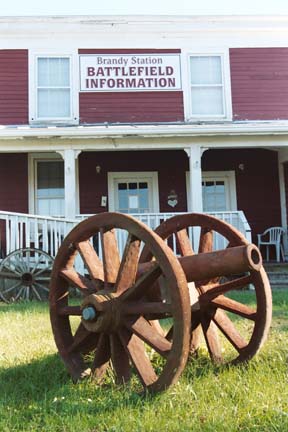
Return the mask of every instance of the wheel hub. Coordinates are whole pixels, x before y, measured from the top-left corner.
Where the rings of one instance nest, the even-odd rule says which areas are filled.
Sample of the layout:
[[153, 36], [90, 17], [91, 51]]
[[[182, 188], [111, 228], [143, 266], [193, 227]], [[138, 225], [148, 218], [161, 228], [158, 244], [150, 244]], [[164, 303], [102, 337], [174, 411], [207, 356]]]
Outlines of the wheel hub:
[[23, 285], [28, 286], [32, 286], [34, 281], [34, 279], [32, 273], [28, 272], [26, 272], [22, 274], [21, 278]]
[[98, 332], [110, 333], [115, 331], [119, 327], [121, 319], [121, 316], [119, 304], [119, 300], [116, 298], [114, 293], [109, 293], [101, 294], [92, 294], [86, 297], [83, 302], [81, 307], [82, 313], [82, 322], [86, 329], [91, 332]]

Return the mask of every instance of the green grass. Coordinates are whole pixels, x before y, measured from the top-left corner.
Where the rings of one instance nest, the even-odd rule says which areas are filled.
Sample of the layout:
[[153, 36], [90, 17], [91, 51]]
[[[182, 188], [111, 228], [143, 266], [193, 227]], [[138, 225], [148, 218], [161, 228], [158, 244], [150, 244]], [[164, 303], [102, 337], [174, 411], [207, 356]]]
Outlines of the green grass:
[[[178, 384], [162, 394], [143, 396], [138, 394], [133, 383], [124, 388], [115, 386], [112, 377], [108, 377], [104, 386], [95, 386], [91, 380], [73, 385], [57, 353], [51, 332], [47, 304], [26, 303], [10, 305], [0, 304], [0, 431], [50, 432], [155, 431], [209, 431], [213, 432], [288, 431], [288, 291], [280, 290], [273, 293], [273, 317], [272, 326], [268, 340], [259, 354], [249, 364], [231, 367], [217, 367], [212, 365], [205, 352], [189, 363]], [[239, 293], [242, 300], [250, 302], [250, 292]]]

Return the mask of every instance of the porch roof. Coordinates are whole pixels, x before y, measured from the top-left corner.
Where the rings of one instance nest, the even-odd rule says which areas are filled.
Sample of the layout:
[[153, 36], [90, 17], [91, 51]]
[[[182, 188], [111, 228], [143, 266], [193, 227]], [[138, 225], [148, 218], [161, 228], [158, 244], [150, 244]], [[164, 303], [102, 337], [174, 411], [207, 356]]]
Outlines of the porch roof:
[[46, 138], [76, 139], [83, 138], [113, 138], [138, 137], [173, 137], [216, 136], [229, 135], [233, 136], [250, 135], [283, 135], [288, 134], [288, 120], [278, 120], [276, 121], [247, 121], [191, 123], [187, 122], [180, 123], [118, 124], [112, 124], [108, 123], [80, 125], [79, 126], [71, 125], [0, 125], [0, 139]]

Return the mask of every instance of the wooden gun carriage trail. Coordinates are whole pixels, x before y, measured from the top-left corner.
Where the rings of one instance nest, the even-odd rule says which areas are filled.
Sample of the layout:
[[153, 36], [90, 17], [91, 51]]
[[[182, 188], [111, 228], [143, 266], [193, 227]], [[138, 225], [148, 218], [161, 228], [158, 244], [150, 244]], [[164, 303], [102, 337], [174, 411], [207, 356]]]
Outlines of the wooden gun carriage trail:
[[[51, 322], [56, 345], [67, 369], [75, 382], [91, 374], [97, 383], [102, 381], [109, 367], [113, 368], [116, 383], [126, 383], [134, 376], [138, 378], [145, 390], [153, 392], [161, 391], [176, 383], [186, 364], [189, 354], [198, 351], [202, 338], [206, 344], [211, 361], [218, 363], [236, 363], [248, 361], [257, 353], [265, 341], [271, 321], [272, 305], [270, 285], [263, 266], [260, 251], [232, 226], [212, 216], [194, 213], [176, 216], [163, 223], [154, 231], [130, 216], [118, 213], [102, 213], [84, 220], [71, 231], [64, 240], [55, 259], [51, 276], [49, 297]], [[233, 291], [249, 287], [255, 298], [254, 306], [247, 305], [233, 299]], [[213, 251], [215, 237], [220, 235], [225, 239], [226, 249]], [[125, 234], [127, 238], [124, 250], [119, 252], [117, 240], [120, 234]], [[178, 257], [174, 254], [169, 246], [173, 242], [177, 243]], [[93, 239], [100, 239], [100, 248], [93, 247]], [[76, 263], [81, 258], [83, 271], [79, 272]], [[74, 297], [75, 286], [82, 296]]]

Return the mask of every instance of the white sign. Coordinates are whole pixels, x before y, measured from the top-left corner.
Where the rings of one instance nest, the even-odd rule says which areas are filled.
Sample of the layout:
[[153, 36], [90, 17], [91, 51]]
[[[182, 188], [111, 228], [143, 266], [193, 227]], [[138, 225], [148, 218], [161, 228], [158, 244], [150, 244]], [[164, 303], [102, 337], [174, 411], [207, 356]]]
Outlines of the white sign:
[[125, 54], [121, 55], [99, 54], [93, 54], [89, 55], [80, 55], [80, 92], [123, 91], [170, 91], [181, 90], [180, 58], [180, 54]]
[[139, 207], [139, 199], [137, 195], [130, 195], [129, 198], [129, 209], [138, 209]]

